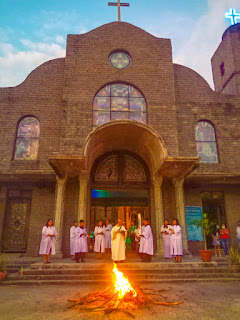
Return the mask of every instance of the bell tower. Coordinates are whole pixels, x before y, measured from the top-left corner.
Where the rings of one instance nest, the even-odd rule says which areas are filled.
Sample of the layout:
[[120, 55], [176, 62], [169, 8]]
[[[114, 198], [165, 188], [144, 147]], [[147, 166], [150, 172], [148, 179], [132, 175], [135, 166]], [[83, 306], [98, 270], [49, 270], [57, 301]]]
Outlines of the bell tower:
[[211, 60], [212, 65], [213, 77], [216, 92], [220, 92], [226, 94], [240, 95], [240, 23], [236, 23], [238, 24], [231, 25], [224, 33], [222, 37], [222, 41], [213, 56]]

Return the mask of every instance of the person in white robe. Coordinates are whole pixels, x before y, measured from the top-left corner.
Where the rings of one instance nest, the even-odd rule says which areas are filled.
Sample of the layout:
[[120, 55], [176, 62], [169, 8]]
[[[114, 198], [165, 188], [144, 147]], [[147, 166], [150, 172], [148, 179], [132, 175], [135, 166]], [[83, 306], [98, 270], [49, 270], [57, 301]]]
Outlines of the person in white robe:
[[76, 259], [75, 258], [76, 253], [79, 252], [79, 240], [78, 242], [79, 236], [79, 230], [80, 232], [78, 225], [78, 221], [76, 220], [74, 220], [73, 225], [70, 229], [70, 253], [72, 257], [72, 260]]
[[87, 251], [88, 253], [88, 245], [87, 240], [88, 238], [87, 231], [84, 225], [84, 220], [80, 220], [79, 234], [78, 239], [78, 248], [79, 250], [76, 256], [76, 262], [79, 262], [79, 259], [81, 259], [81, 262], [85, 262], [85, 259], [84, 261]]
[[164, 258], [167, 259], [172, 258], [172, 255], [170, 253], [170, 233], [171, 233], [169, 229], [170, 227], [169, 222], [166, 218], [164, 221], [164, 225], [162, 226], [160, 231], [162, 234], [163, 243], [164, 249]]
[[179, 224], [179, 223], [178, 219], [174, 219], [173, 222], [173, 224], [169, 229], [171, 233], [170, 234], [170, 253], [173, 257], [174, 256], [175, 261], [179, 263], [181, 262], [181, 257], [183, 254], [182, 235], [181, 227]]
[[126, 258], [126, 243], [127, 231], [123, 225], [122, 224], [122, 220], [118, 218], [117, 223], [112, 229], [111, 232], [111, 242], [112, 260], [115, 262], [123, 262]]
[[140, 246], [139, 251], [141, 258], [144, 262], [151, 262], [151, 259], [154, 253], [153, 246], [153, 236], [151, 227], [149, 224], [149, 219], [145, 218], [143, 221], [144, 226], [142, 227], [142, 231], [140, 237]]
[[43, 226], [42, 232], [42, 236], [39, 253], [41, 255], [43, 255], [45, 264], [50, 263], [49, 261], [50, 257], [50, 254], [55, 255], [55, 239], [57, 235], [57, 231], [55, 227], [53, 225], [53, 220], [51, 219], [49, 219], [44, 227]]
[[110, 252], [111, 250], [111, 235], [112, 225], [110, 224], [108, 218], [105, 223], [105, 232], [106, 230], [105, 237], [105, 248], [106, 252]]
[[100, 220], [98, 226], [95, 227], [94, 233], [95, 239], [94, 248], [94, 252], [98, 253], [97, 254], [97, 259], [103, 259], [103, 258], [105, 251], [105, 235], [106, 233], [105, 226], [103, 226], [103, 224], [102, 220]]

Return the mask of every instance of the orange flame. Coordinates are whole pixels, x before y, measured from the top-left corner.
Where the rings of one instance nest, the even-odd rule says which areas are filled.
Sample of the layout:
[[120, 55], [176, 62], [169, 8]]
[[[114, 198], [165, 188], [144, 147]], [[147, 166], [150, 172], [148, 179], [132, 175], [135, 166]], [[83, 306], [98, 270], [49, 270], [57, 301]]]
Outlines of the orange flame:
[[134, 290], [128, 280], [124, 275], [123, 273], [119, 271], [116, 264], [114, 262], [113, 272], [115, 276], [115, 283], [114, 281], [115, 290], [116, 294], [118, 291], [118, 298], [121, 299], [125, 296], [124, 295], [131, 292], [134, 298], [135, 296], [136, 298], [137, 294], [135, 290]]

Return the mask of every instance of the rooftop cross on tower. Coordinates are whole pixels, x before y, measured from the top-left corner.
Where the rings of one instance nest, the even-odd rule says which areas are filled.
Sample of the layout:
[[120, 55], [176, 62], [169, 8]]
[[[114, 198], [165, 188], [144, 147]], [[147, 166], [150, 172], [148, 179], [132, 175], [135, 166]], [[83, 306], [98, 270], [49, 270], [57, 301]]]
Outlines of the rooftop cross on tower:
[[121, 3], [120, 0], [118, 0], [117, 4], [116, 2], [109, 2], [108, 5], [111, 6], [117, 6], [118, 8], [118, 21], [121, 21], [121, 6], [125, 6], [128, 7], [131, 5], [128, 3]]
[[230, 9], [230, 11], [225, 13], [225, 17], [229, 19], [230, 19], [231, 23], [231, 25], [234, 25], [238, 23], [237, 20], [240, 19], [240, 14], [236, 12], [236, 10], [234, 9]]

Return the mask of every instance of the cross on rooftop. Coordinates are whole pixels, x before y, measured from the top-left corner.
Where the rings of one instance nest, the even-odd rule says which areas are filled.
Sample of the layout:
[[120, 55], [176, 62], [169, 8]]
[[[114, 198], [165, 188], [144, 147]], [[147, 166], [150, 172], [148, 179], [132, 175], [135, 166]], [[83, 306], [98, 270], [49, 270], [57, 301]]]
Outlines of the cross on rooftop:
[[230, 19], [231, 23], [231, 25], [234, 25], [238, 23], [237, 20], [240, 19], [240, 14], [236, 12], [236, 10], [234, 9], [230, 9], [230, 11], [225, 13], [225, 17], [229, 19]]
[[117, 4], [116, 2], [109, 2], [108, 5], [111, 6], [117, 6], [118, 8], [118, 21], [121, 21], [121, 7], [123, 6], [128, 7], [131, 5], [128, 3], [121, 3], [120, 0], [118, 0]]

